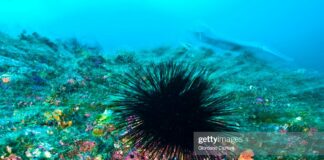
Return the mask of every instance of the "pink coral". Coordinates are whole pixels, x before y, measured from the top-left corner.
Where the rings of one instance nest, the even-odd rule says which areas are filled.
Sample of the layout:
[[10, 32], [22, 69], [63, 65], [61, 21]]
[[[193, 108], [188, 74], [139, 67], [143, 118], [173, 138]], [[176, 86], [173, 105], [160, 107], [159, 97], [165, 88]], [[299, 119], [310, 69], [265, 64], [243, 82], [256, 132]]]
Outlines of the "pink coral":
[[95, 142], [91, 141], [85, 141], [81, 143], [80, 147], [80, 151], [83, 152], [87, 152], [92, 150], [95, 146]]
[[5, 160], [22, 160], [22, 158], [14, 154], [11, 154], [7, 157], [3, 159]]

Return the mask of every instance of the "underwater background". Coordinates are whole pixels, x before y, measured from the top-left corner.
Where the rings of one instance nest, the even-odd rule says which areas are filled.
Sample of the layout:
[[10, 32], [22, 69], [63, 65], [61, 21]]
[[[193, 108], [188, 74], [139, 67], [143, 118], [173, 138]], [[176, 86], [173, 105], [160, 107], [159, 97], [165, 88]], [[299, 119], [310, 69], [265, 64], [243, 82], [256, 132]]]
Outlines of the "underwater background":
[[[123, 160], [139, 159], [158, 160], [224, 159], [224, 153], [207, 152], [203, 155], [198, 155], [193, 149], [192, 132], [224, 132], [256, 134], [255, 144], [248, 143], [235, 146], [238, 150], [225, 156], [229, 159], [249, 160], [255, 159], [324, 159], [324, 81], [323, 77], [324, 65], [324, 11], [324, 2], [318, 0], [310, 1], [303, 0], [269, 1], [248, 0], [244, 1], [207, 0], [203, 1], [193, 0], [188, 1], [180, 0], [169, 1], [157, 0], [122, 0], [114, 1], [92, 0], [67, 1], [59, 0], [1, 0], [0, 6], [0, 160], [33, 159], [75, 159], [98, 160], [104, 159]], [[261, 143], [262, 136], [256, 136], [260, 132], [274, 137]], [[298, 137], [288, 137], [297, 132]], [[283, 136], [287, 136], [286, 141], [282, 141]]]
[[322, 64], [324, 52], [323, 45], [324, 27], [323, 2], [319, 0], [308, 1], [304, 0], [266, 1], [250, 0], [246, 1], [234, 0], [229, 1], [221, 0], [192, 0], [188, 1], [182, 0], [167, 1], [159, 0], [128, 0], [110, 1], [98, 0], [92, 1], [82, 0], [78, 1], [50, 0], [32, 0], [28, 1], [20, 0], [1, 0], [0, 5], [0, 25], [2, 31], [14, 34], [20, 33], [22, 30], [35, 31], [52, 38], [69, 38], [74, 37], [90, 43], [98, 43], [107, 51], [123, 48], [133, 49], [164, 44], [177, 44], [190, 41], [190, 32], [201, 30], [208, 30], [220, 38], [269, 48], [275, 52], [294, 60], [303, 67], [308, 67], [320, 70], [324, 68]]

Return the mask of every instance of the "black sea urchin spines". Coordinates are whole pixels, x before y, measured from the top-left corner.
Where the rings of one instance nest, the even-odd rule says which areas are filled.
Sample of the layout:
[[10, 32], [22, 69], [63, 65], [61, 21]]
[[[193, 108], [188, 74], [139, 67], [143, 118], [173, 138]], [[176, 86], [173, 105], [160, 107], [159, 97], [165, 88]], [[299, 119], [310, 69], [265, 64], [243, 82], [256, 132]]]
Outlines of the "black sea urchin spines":
[[125, 117], [133, 116], [137, 117], [137, 120], [129, 123], [129, 131], [126, 136], [142, 144], [143, 148], [158, 150], [163, 150], [166, 148], [188, 154], [192, 152], [193, 146], [193, 132], [233, 131], [234, 127], [221, 118], [228, 115], [232, 112], [226, 105], [228, 100], [225, 96], [219, 95], [219, 91], [213, 85], [209, 78], [209, 73], [207, 69], [202, 69], [191, 65], [170, 61], [157, 64], [153, 64], [136, 68], [132, 68], [130, 72], [126, 74], [120, 82], [121, 91], [119, 93], [119, 99], [115, 102], [120, 107], [120, 111]]

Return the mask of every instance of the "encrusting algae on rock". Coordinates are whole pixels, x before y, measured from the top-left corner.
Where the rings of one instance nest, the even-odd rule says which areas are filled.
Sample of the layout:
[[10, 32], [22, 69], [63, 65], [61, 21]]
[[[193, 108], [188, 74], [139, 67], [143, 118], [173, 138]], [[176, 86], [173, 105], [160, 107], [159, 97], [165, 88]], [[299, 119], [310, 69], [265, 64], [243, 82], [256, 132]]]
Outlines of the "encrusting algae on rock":
[[[98, 47], [84, 45], [74, 39], [53, 41], [36, 33], [30, 34], [22, 33], [17, 39], [0, 33], [0, 110], [0, 132], [2, 136], [0, 140], [0, 159], [112, 159], [116, 160], [145, 159], [216, 159], [222, 156], [211, 154], [203, 156], [196, 155], [192, 149], [191, 132], [213, 128], [213, 131], [258, 132], [266, 132], [282, 134], [293, 132], [301, 132], [311, 136], [324, 130], [323, 87], [323, 76], [316, 72], [305, 70], [301, 72], [296, 68], [286, 65], [284, 61], [269, 61], [241, 46], [234, 48], [220, 48], [212, 43], [200, 46], [195, 44], [176, 47], [159, 47], [151, 49], [134, 51], [120, 51], [114, 55], [105, 53]], [[263, 149], [245, 147], [238, 151], [229, 156], [236, 159], [265, 159]], [[294, 155], [284, 154], [279, 156], [287, 158], [298, 158], [317, 159], [321, 156], [318, 152], [324, 147], [312, 142], [305, 142], [294, 148], [302, 150], [308, 148], [314, 151], [312, 155]], [[179, 135], [185, 135], [185, 139], [173, 139]], [[198, 112], [203, 116], [197, 117], [191, 115]], [[277, 159], [278, 156], [268, 156], [267, 159]], [[200, 121], [201, 129], [194, 122]], [[213, 112], [209, 115], [206, 109]]]

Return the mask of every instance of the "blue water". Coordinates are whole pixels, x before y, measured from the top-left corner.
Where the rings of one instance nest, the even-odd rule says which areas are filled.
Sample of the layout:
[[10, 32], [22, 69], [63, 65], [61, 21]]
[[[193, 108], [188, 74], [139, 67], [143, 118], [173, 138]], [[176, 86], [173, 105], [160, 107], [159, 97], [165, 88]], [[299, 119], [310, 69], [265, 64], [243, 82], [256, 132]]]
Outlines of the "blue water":
[[230, 40], [256, 45], [266, 46], [271, 49], [294, 60], [294, 62], [302, 67], [324, 71], [324, 29], [324, 1], [318, 0], [278, 0], [264, 1], [258, 0], [234, 0], [230, 1], [226, 0], [121, 0], [114, 1], [92, 0], [45, 0], [0, 0], [0, 30], [12, 34], [17, 34], [24, 30], [31, 32], [35, 31], [52, 38], [65, 38], [76, 37], [88, 43], [100, 44], [108, 52], [113, 52], [119, 49], [134, 49], [148, 47], [153, 47], [158, 45], [179, 44], [190, 41], [191, 32], [199, 30], [208, 30], [216, 36]]

